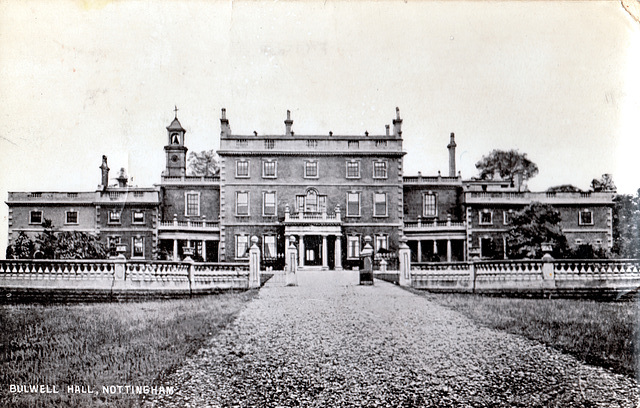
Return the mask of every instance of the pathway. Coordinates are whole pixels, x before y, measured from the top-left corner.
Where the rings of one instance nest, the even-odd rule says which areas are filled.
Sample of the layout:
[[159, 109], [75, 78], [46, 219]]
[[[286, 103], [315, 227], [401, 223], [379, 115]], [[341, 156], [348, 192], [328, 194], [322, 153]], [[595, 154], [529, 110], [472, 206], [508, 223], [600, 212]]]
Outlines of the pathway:
[[375, 286], [357, 286], [357, 272], [299, 272], [297, 287], [283, 287], [274, 282], [268, 283], [230, 326], [212, 340], [164, 383], [175, 386], [177, 393], [146, 402], [149, 407], [290, 406], [378, 407], [423, 406], [445, 407], [524, 406], [529, 407], [636, 406], [638, 399], [638, 384], [630, 378], [581, 363], [572, 357], [525, 338], [478, 326], [464, 316], [386, 282], [377, 281]]

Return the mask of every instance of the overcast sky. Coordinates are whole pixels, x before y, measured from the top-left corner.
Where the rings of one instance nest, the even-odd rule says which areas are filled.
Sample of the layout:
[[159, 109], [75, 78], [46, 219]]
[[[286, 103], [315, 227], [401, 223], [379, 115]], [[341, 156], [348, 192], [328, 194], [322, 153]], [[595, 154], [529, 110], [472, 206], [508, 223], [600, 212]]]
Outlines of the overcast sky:
[[[458, 168], [466, 178], [476, 175], [474, 164], [493, 148], [518, 149], [539, 165], [540, 174], [528, 183], [533, 191], [568, 182], [586, 190], [592, 179], [611, 172], [620, 192], [633, 193], [640, 185], [640, 28], [617, 2], [411, 2], [306, 2], [178, 1], [102, 2], [89, 6], [86, 2], [0, 1], [0, 194], [4, 200], [8, 191], [94, 190], [100, 180], [101, 155], [107, 154], [113, 175], [124, 166], [137, 185], [146, 186], [159, 182], [164, 163], [165, 128], [173, 118], [174, 104], [179, 108], [178, 117], [187, 131], [186, 143], [190, 150], [218, 149], [220, 109], [225, 106], [233, 133], [283, 134], [286, 109], [291, 109], [296, 134], [382, 134], [399, 107], [404, 121], [405, 175], [447, 173], [447, 145], [450, 132], [456, 132]], [[0, 247], [5, 248], [7, 207], [1, 205]]]

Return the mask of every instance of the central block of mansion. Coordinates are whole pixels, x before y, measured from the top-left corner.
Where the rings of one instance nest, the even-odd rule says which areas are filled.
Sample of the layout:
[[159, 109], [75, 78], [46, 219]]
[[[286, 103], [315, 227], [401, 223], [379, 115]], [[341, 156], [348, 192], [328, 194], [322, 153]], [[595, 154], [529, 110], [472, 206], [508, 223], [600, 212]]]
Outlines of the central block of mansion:
[[357, 266], [365, 236], [371, 236], [375, 252], [396, 252], [402, 235], [407, 237], [414, 261], [463, 261], [474, 255], [489, 259], [502, 259], [505, 255], [505, 234], [509, 227], [511, 214], [534, 201], [550, 204], [562, 213], [562, 227], [571, 245], [589, 244], [611, 249], [613, 193], [609, 192], [528, 192], [518, 180], [464, 180], [456, 170], [454, 133], [449, 136], [449, 176], [403, 176], [402, 120], [398, 112], [384, 134], [344, 135], [297, 135], [292, 129], [293, 122], [288, 111], [283, 135], [234, 135], [222, 108], [218, 174], [206, 176], [187, 175], [187, 150], [184, 129], [176, 117], [167, 128], [166, 165], [160, 184], [146, 188], [130, 186], [122, 170], [115, 185], [109, 185], [109, 168], [103, 155], [101, 183], [96, 191], [74, 192], [9, 192], [9, 243], [22, 231], [33, 237], [43, 231], [42, 222], [49, 218], [57, 231], [76, 230], [98, 234], [104, 242], [126, 248], [125, 257], [133, 259], [182, 259], [184, 247], [194, 248], [194, 259], [212, 262], [247, 260], [251, 236], [258, 236], [264, 265], [281, 268], [284, 263], [285, 244], [293, 236], [298, 247], [300, 266], [333, 269]]

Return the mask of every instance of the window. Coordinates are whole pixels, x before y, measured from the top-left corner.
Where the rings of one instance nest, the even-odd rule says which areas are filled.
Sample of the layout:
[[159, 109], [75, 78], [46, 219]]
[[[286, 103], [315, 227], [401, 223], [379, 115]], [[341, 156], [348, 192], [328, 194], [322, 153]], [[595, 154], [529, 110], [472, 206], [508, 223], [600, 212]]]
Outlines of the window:
[[347, 236], [347, 258], [350, 259], [356, 259], [360, 257], [360, 237], [358, 236]]
[[305, 202], [305, 211], [308, 212], [317, 212], [318, 210], [318, 197], [317, 193], [314, 189], [310, 189], [307, 193], [306, 195]]
[[360, 216], [360, 192], [348, 192], [347, 195], [347, 212], [346, 216], [356, 216], [354, 217]]
[[587, 209], [586, 209], [579, 211], [579, 224], [582, 225], [593, 225], [593, 218], [592, 211]]
[[236, 216], [249, 216], [249, 192], [236, 192]]
[[319, 212], [326, 212], [326, 196], [322, 195], [321, 195], [319, 196], [318, 197], [318, 208]]
[[346, 165], [347, 169], [347, 178], [360, 178], [360, 162], [356, 161], [348, 161]]
[[433, 217], [437, 216], [437, 198], [435, 193], [430, 192], [423, 194], [423, 217]]
[[194, 192], [189, 192], [185, 194], [185, 216], [200, 216], [200, 193]]
[[29, 223], [32, 224], [40, 224], [43, 222], [42, 211], [32, 211], [30, 212], [30, 216]]
[[301, 195], [297, 195], [299, 196], [296, 196], [296, 211], [299, 212], [304, 212], [305, 204], [305, 196]]
[[247, 160], [237, 160], [236, 163], [236, 177], [239, 178], [247, 178], [250, 176], [249, 169], [249, 161]]
[[248, 257], [248, 236], [246, 235], [236, 235], [235, 237], [236, 249], [236, 258], [244, 258]]
[[137, 258], [145, 257], [144, 256], [144, 238], [140, 237], [136, 237], [132, 238], [133, 243], [132, 246], [132, 257]]
[[383, 217], [387, 216], [387, 197], [386, 193], [374, 193], [374, 216], [379, 217]]
[[304, 177], [307, 178], [318, 178], [318, 165], [317, 161], [305, 161], [304, 173]]
[[504, 211], [503, 212], [503, 218], [504, 216], [503, 224], [506, 225], [510, 225], [512, 222], [513, 212], [514, 214], [513, 210], [506, 210]]
[[277, 162], [275, 161], [264, 161], [263, 164], [263, 178], [276, 178], [277, 176]]
[[387, 250], [388, 248], [388, 236], [386, 235], [377, 235], [375, 238], [375, 247], [376, 251], [378, 251], [382, 249]]
[[144, 211], [140, 210], [134, 210], [132, 213], [132, 222], [137, 224], [141, 224], [145, 222]]
[[109, 211], [108, 218], [108, 223], [113, 224], [119, 224], [121, 221], [121, 211], [117, 209], [114, 209]]
[[78, 222], [78, 212], [76, 211], [71, 210], [66, 212], [66, 224], [77, 224]]
[[577, 245], [581, 245], [585, 242], [581, 239], [575, 239], [575, 244]]
[[263, 238], [263, 257], [270, 259], [277, 257], [276, 246], [276, 235], [265, 235]]
[[387, 162], [385, 161], [374, 161], [373, 166], [373, 178], [378, 179], [386, 179], [387, 177]]
[[276, 192], [263, 192], [263, 216], [276, 216]]
[[119, 236], [108, 236], [107, 239], [108, 249], [111, 250], [115, 251], [118, 245], [121, 244], [121, 237]]
[[483, 210], [483, 211], [479, 213], [479, 224], [482, 225], [491, 225], [492, 223], [492, 212], [488, 210]]

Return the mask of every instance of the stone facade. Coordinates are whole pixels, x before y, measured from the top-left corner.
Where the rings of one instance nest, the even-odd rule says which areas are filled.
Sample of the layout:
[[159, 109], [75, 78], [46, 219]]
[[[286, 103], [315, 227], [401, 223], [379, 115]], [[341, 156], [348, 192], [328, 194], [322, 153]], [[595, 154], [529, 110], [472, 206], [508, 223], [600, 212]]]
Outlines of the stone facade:
[[126, 257], [178, 260], [183, 258], [183, 248], [193, 248], [195, 260], [214, 262], [248, 261], [251, 236], [257, 236], [264, 266], [283, 267], [286, 244], [294, 237], [299, 253], [299, 267], [330, 269], [348, 268], [359, 265], [359, 255], [366, 235], [371, 236], [375, 252], [397, 252], [401, 235], [405, 235], [414, 261], [464, 261], [475, 255], [485, 258], [504, 258], [504, 235], [508, 227], [509, 214], [534, 201], [551, 204], [561, 212], [563, 229], [572, 245], [588, 244], [611, 249], [613, 193], [534, 193], [526, 191], [519, 181], [464, 180], [456, 170], [454, 133], [449, 137], [449, 176], [403, 176], [402, 120], [398, 112], [384, 134], [340, 135], [297, 135], [293, 130], [293, 121], [288, 111], [283, 135], [234, 135], [223, 108], [219, 150], [219, 175], [187, 176], [187, 157], [186, 132], [176, 117], [167, 128], [166, 165], [160, 183], [151, 188], [128, 187], [122, 170], [117, 185], [109, 186], [107, 161], [103, 156], [101, 185], [94, 192], [60, 193], [9, 193], [9, 242], [21, 231], [34, 235], [42, 230], [39, 219], [50, 218], [58, 230], [73, 229], [99, 234], [104, 241], [114, 240], [127, 247]]

